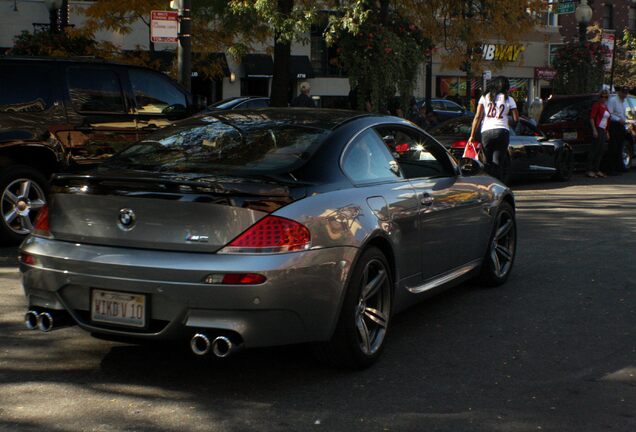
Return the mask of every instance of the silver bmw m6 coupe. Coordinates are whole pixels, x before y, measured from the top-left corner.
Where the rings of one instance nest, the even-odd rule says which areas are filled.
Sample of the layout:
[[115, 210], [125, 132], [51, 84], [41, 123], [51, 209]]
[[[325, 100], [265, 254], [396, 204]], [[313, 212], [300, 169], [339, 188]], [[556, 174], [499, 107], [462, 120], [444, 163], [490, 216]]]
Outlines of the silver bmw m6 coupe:
[[194, 354], [224, 357], [239, 349], [315, 341], [328, 359], [340, 365], [361, 369], [370, 365], [380, 356], [393, 315], [430, 294], [474, 277], [486, 285], [500, 285], [508, 279], [515, 257], [516, 229], [513, 193], [504, 185], [483, 173], [480, 163], [469, 159], [457, 162], [433, 137], [400, 118], [334, 110], [267, 109], [216, 113], [192, 118], [140, 141], [93, 169], [53, 176], [47, 208], [41, 210], [32, 234], [21, 246], [20, 265], [28, 307], [24, 322], [28, 328], [46, 331], [72, 324], [102, 338], [137, 340], [188, 340]]

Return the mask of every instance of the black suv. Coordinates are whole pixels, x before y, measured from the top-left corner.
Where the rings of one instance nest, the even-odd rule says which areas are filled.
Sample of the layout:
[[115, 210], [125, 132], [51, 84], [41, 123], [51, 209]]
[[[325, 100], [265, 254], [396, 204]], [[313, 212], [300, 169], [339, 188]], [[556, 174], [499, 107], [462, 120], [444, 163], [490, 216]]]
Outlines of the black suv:
[[158, 72], [140, 67], [110, 63], [101, 60], [0, 57], [0, 204], [1, 208], [0, 239], [3, 243], [16, 243], [31, 231], [37, 212], [46, 202], [48, 177], [55, 171], [98, 163], [123, 147], [138, 140], [148, 133], [194, 113], [191, 95], [168, 77]]
[[[589, 118], [592, 105], [598, 98], [598, 94], [585, 94], [580, 95], [556, 96], [547, 100], [539, 121], [539, 127], [548, 137], [562, 139], [572, 146], [576, 162], [584, 166], [593, 139]], [[624, 170], [630, 170], [636, 147], [636, 141], [632, 132], [636, 123], [636, 97], [629, 94], [625, 101], [628, 134], [626, 133], [623, 145], [623, 153], [622, 157]]]

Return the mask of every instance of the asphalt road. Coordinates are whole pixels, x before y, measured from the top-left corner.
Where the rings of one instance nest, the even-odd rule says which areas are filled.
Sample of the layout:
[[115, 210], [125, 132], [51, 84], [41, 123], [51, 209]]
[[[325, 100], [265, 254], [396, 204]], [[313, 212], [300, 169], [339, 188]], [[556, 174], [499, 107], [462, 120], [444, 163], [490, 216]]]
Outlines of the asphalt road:
[[356, 373], [333, 370], [314, 361], [307, 346], [245, 351], [226, 361], [194, 358], [183, 346], [143, 347], [100, 341], [74, 327], [45, 334], [22, 329], [25, 306], [15, 267], [15, 249], [6, 249], [0, 259], [0, 411], [0, 430], [14, 431], [355, 431], [560, 431], [636, 431], [636, 170], [629, 174], [602, 180], [577, 177], [570, 183], [536, 182], [514, 187], [518, 203], [519, 244], [516, 264], [508, 284], [497, 289], [480, 289], [468, 283], [395, 316], [384, 356], [374, 368]]

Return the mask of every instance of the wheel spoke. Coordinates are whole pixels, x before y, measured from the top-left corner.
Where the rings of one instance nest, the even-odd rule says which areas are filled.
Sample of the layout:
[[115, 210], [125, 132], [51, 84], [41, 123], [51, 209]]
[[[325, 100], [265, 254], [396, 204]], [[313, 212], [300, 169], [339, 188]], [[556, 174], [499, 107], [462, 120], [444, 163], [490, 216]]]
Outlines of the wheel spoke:
[[500, 275], [501, 273], [501, 264], [498, 256], [497, 253], [496, 247], [493, 247], [491, 253], [491, 257], [494, 267], [495, 274]]
[[44, 206], [45, 205], [45, 201], [41, 199], [37, 199], [33, 201], [32, 200], [30, 205], [31, 209], [38, 209]]
[[384, 270], [380, 270], [376, 276], [369, 282], [363, 287], [362, 294], [362, 299], [366, 302], [374, 296], [376, 295], [380, 288], [386, 280], [386, 273]]
[[20, 218], [21, 224], [23, 229], [30, 231], [33, 229], [33, 226], [29, 216], [20, 216]]
[[7, 190], [5, 190], [4, 196], [4, 200], [14, 205], [17, 204], [18, 200], [17, 196], [12, 193], [11, 191]]
[[371, 350], [370, 343], [370, 337], [368, 328], [364, 320], [363, 315], [358, 315], [356, 321], [356, 325], [358, 332], [360, 336], [364, 351], [368, 354]]
[[16, 209], [14, 208], [9, 212], [4, 214], [4, 216], [5, 222], [9, 224], [10, 223], [14, 221], [18, 214]]
[[20, 185], [20, 195], [25, 198], [28, 198], [31, 188], [31, 181], [27, 180], [24, 180]]
[[496, 249], [497, 253], [504, 258], [508, 262], [512, 260], [512, 252], [507, 248], [503, 246], [498, 244], [495, 249]]
[[499, 240], [505, 236], [509, 233], [512, 227], [512, 222], [513, 221], [509, 220], [497, 230], [495, 237], [496, 240]]
[[373, 308], [367, 307], [366, 309], [365, 307], [364, 315], [383, 328], [387, 328], [387, 318], [384, 313], [378, 310]]

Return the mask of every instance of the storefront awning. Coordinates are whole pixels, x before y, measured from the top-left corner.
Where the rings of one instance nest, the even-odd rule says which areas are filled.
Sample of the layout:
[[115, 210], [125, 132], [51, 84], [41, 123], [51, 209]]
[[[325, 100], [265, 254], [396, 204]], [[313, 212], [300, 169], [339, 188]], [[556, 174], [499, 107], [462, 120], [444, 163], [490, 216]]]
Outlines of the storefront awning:
[[273, 76], [273, 62], [271, 56], [266, 54], [248, 54], [243, 57], [242, 64], [245, 78], [269, 78]]
[[304, 79], [311, 78], [315, 77], [315, 76], [311, 62], [308, 56], [296, 55], [292, 55], [290, 61], [290, 79]]

